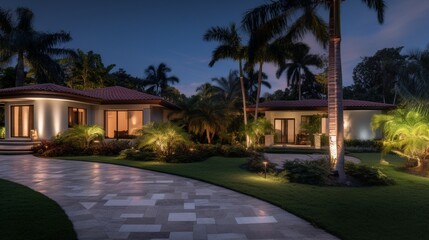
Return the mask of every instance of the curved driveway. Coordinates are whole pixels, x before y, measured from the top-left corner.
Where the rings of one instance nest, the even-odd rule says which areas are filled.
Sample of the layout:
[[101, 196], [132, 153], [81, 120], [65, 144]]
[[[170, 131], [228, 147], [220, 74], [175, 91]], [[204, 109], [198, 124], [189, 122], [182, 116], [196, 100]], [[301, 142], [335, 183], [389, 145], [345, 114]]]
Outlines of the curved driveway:
[[85, 162], [42, 159], [30, 155], [12, 156], [0, 156], [0, 178], [7, 179], [27, 186], [46, 195], [57, 202], [65, 211], [73, 223], [79, 239], [182, 239], [186, 240], [195, 239], [214, 240], [241, 239], [337, 239], [322, 230], [314, 227], [305, 221], [279, 208], [267, 203], [239, 193], [206, 183], [177, 176], [115, 165]]

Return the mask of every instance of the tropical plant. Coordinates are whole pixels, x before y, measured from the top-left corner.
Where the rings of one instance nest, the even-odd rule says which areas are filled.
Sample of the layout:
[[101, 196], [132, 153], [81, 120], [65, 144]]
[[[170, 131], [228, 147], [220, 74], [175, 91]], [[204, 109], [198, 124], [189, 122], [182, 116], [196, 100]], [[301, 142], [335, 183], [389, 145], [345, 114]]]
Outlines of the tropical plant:
[[70, 34], [64, 32], [50, 33], [36, 31], [33, 27], [34, 14], [31, 10], [27, 8], [20, 7], [16, 9], [16, 20], [13, 20], [11, 11], [0, 8], [0, 62], [8, 62], [12, 61], [14, 56], [17, 56], [16, 63], [16, 86], [23, 86], [25, 77], [25, 64], [29, 64], [34, 70], [39, 78], [48, 76], [52, 76], [51, 79], [58, 79], [60, 75], [61, 70], [57, 62], [50, 57], [57, 55], [67, 55], [71, 53], [71, 50], [54, 47], [57, 45], [71, 40]]
[[212, 54], [212, 58], [208, 66], [212, 67], [218, 60], [225, 59], [230, 59], [238, 61], [239, 67], [239, 76], [242, 96], [243, 112], [244, 124], [247, 125], [246, 95], [245, 90], [244, 84], [243, 65], [243, 61], [246, 57], [246, 46], [242, 45], [242, 40], [237, 29], [235, 24], [233, 23], [226, 27], [213, 27], [208, 30], [204, 35], [203, 39], [206, 41], [217, 41], [221, 44], [217, 47], [216, 47]]
[[160, 123], [153, 123], [153, 122], [143, 126], [143, 128], [139, 131], [140, 135], [138, 139], [138, 148], [148, 148], [159, 154], [163, 159], [167, 160], [173, 156], [174, 152], [177, 148], [190, 142], [189, 136], [183, 129], [176, 125], [170, 122]]
[[65, 66], [67, 78], [66, 83], [70, 88], [81, 89], [90, 89], [104, 87], [106, 79], [109, 77], [109, 73], [115, 66], [115, 64], [111, 64], [105, 67], [102, 61], [101, 55], [97, 54], [92, 51], [89, 51], [86, 53], [79, 49], [70, 57], [64, 59], [60, 62]]
[[402, 103], [411, 108], [414, 108], [421, 112], [427, 116], [429, 116], [429, 52], [429, 45], [425, 50], [416, 50], [412, 51], [409, 55], [407, 66], [403, 68], [403, 71], [399, 75], [399, 80], [396, 86], [396, 89], [401, 97]]
[[410, 160], [415, 160], [417, 163], [417, 167], [421, 166], [423, 161], [428, 154], [429, 140], [429, 122], [428, 118], [416, 109], [399, 108], [399, 109], [394, 110], [387, 114], [382, 114], [374, 115], [371, 125], [374, 130], [380, 128], [384, 131], [383, 148], [383, 153], [389, 153], [390, 151], [395, 153]]
[[[247, 90], [249, 98], [249, 101], [255, 103], [256, 101], [256, 97], [258, 89], [258, 84], [259, 72], [255, 72], [254, 68], [249, 68], [251, 69], [246, 69], [244, 78], [245, 80], [245, 89]], [[261, 85], [269, 89], [271, 89], [271, 84], [267, 81], [268, 77], [263, 71], [262, 76], [262, 78]]]
[[3, 139], [5, 138], [5, 127], [0, 127], [0, 138]]
[[323, 60], [319, 55], [315, 54], [309, 54], [310, 49], [307, 44], [300, 43], [295, 45], [290, 52], [290, 59], [286, 62], [282, 62], [279, 67], [276, 73], [277, 79], [281, 76], [284, 71], [286, 71], [286, 77], [288, 86], [295, 91], [298, 90], [298, 100], [302, 100], [301, 87], [303, 80], [310, 79], [314, 79], [314, 74], [311, 72], [310, 67], [314, 67], [319, 68], [323, 66]]
[[273, 131], [273, 126], [271, 122], [265, 118], [258, 118], [258, 119], [251, 122], [247, 125], [245, 130], [248, 135], [250, 138], [252, 144], [256, 146], [260, 144], [261, 138], [267, 134], [272, 134], [274, 130]]
[[150, 65], [146, 70], [145, 68], [146, 77], [147, 78], [143, 80], [143, 85], [148, 88], [145, 90], [149, 93], [159, 96], [163, 96], [163, 91], [168, 87], [171, 82], [171, 84], [178, 83], [179, 79], [175, 76], [167, 76], [168, 73], [171, 72], [171, 68], [170, 68], [164, 63], [160, 63], [156, 68], [154, 65]]
[[104, 132], [103, 128], [97, 125], [76, 125], [68, 129], [61, 134], [61, 139], [62, 137], [63, 141], [72, 145], [77, 146], [81, 148], [88, 148], [95, 140], [102, 141], [104, 138]]
[[228, 77], [212, 78], [212, 81], [216, 84], [212, 87], [216, 93], [217, 97], [222, 101], [230, 108], [234, 108], [235, 104], [240, 100], [240, 82], [239, 78], [238, 73], [237, 71], [230, 71]]
[[[264, 34], [258, 34], [256, 38], [251, 38], [249, 44], [249, 49], [256, 49], [271, 40], [274, 36], [283, 34], [283, 38], [291, 40], [301, 39], [305, 33], [310, 32], [314, 35], [317, 40], [324, 44], [329, 38], [329, 50], [328, 63], [329, 67], [328, 78], [328, 120], [331, 127], [329, 130], [330, 146], [330, 158], [332, 162], [339, 174], [339, 181], [343, 183], [346, 179], [344, 168], [344, 141], [342, 91], [341, 54], [341, 44], [340, 20], [341, 0], [323, 0], [319, 1], [307, 0], [276, 0], [258, 7], [246, 13], [243, 22], [245, 28], [251, 31], [260, 31]], [[362, 0], [366, 5], [377, 12], [378, 21], [382, 23], [384, 19], [385, 0]], [[318, 15], [318, 7], [324, 7], [329, 9], [329, 32], [327, 30], [325, 21]], [[254, 58], [256, 53], [249, 52], [249, 59]], [[300, 14], [295, 18], [291, 17], [295, 14]], [[295, 21], [291, 22], [291, 18]]]

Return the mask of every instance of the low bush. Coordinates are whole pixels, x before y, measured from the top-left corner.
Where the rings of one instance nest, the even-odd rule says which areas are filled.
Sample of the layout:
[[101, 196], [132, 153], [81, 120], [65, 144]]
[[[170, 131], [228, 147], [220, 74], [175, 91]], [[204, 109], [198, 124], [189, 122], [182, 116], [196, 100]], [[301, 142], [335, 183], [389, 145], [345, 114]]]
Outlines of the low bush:
[[[274, 164], [270, 162], [265, 159], [262, 153], [256, 152], [252, 152], [249, 157], [245, 165], [245, 168], [250, 171], [255, 172], [261, 173], [267, 171], [268, 173], [272, 173], [276, 172], [276, 164]], [[265, 167], [264, 161], [267, 161], [267, 166]]]
[[5, 137], [5, 127], [0, 127], [0, 139], [4, 139]]
[[221, 145], [219, 151], [220, 149], [220, 155], [224, 156], [225, 157], [246, 157], [250, 156], [250, 152], [246, 150], [247, 149], [243, 146], [239, 145]]
[[130, 149], [126, 149], [121, 151], [118, 158], [130, 160], [145, 161], [150, 161], [154, 160], [156, 156], [152, 151], [148, 150], [144, 151], [132, 148]]
[[330, 162], [326, 159], [320, 159], [318, 160], [314, 160], [310, 161], [300, 160], [286, 161], [283, 166], [286, 171], [286, 178], [291, 182], [302, 183], [306, 184], [319, 185], [326, 185], [331, 183], [329, 177], [330, 173]]
[[394, 184], [394, 180], [387, 177], [379, 168], [366, 166], [367, 165], [355, 164], [351, 162], [346, 162], [345, 167], [346, 174], [357, 179], [364, 185], [374, 186], [375, 185], [390, 185]]
[[95, 154], [99, 155], [108, 156], [115, 156], [121, 153], [121, 151], [122, 151], [131, 147], [131, 145], [130, 141], [122, 140], [112, 140], [114, 141], [105, 142], [101, 144], [93, 146], [94, 151], [91, 155]]
[[379, 140], [359, 140], [353, 139], [355, 140], [344, 140], [344, 145], [345, 143], [346, 150], [350, 151], [359, 152], [377, 152], [381, 151], [382, 146], [382, 142]]

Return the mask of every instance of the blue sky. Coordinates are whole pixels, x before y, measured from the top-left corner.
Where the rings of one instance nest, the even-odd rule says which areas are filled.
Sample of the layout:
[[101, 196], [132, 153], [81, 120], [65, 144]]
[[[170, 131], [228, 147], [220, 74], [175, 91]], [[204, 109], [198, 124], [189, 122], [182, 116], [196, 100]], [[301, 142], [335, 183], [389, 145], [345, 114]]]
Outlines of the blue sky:
[[[131, 0], [75, 0], [71, 1], [57, 0], [2, 0], [1, 7], [7, 9], [14, 9], [19, 6], [29, 7], [35, 14], [35, 26], [36, 30], [53, 32], [63, 30], [70, 33], [74, 40], [64, 45], [70, 48], [79, 48], [85, 51], [91, 50], [102, 55], [105, 65], [114, 63], [119, 68], [123, 68], [133, 76], [144, 77], [144, 69], [151, 65], [157, 65], [162, 61], [172, 68], [172, 74], [179, 77], [181, 83], [174, 85], [187, 95], [194, 94], [195, 88], [206, 82], [210, 82], [212, 78], [226, 76], [231, 69], [237, 69], [237, 64], [231, 61], [221, 61], [211, 68], [207, 66], [216, 43], [203, 42], [202, 37], [207, 29], [213, 26], [226, 26], [231, 22], [239, 23], [244, 12], [267, 1], [259, 0]], [[343, 3], [342, 14], [342, 53], [344, 85], [350, 85], [352, 81], [352, 70], [363, 56], [370, 56], [382, 48], [404, 46], [404, 53], [412, 49], [423, 48], [429, 43], [429, 0], [386, 0], [388, 7], [385, 14], [385, 23], [381, 25], [377, 24], [376, 15], [373, 11], [369, 10], [358, 0], [348, 0]], [[275, 65], [267, 65], [264, 70], [268, 74], [272, 89], [263, 89], [264, 93], [286, 88], [285, 76], [278, 79], [273, 75], [276, 69]], [[303, 40], [312, 47], [312, 53], [326, 53], [310, 36]], [[323, 16], [327, 16], [327, 12], [322, 12]]]

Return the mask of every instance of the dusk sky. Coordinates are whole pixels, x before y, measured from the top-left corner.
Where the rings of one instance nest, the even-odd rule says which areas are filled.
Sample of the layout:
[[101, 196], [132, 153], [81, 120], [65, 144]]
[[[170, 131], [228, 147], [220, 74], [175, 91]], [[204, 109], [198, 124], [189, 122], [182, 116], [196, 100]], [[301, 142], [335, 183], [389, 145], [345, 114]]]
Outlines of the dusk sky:
[[[105, 65], [116, 64], [115, 70], [122, 68], [133, 76], [144, 77], [144, 69], [151, 65], [157, 65], [162, 62], [172, 68], [172, 74], [180, 78], [180, 84], [173, 85], [188, 96], [194, 94], [196, 87], [206, 82], [210, 82], [213, 77], [226, 77], [231, 69], [237, 69], [237, 63], [230, 61], [220, 61], [212, 68], [208, 67], [212, 51], [218, 43], [202, 41], [202, 37], [206, 30], [213, 26], [226, 26], [233, 21], [239, 24], [244, 13], [248, 10], [266, 2], [262, 0], [177, 0], [126, 0], [122, 1], [108, 0], [75, 0], [71, 1], [53, 0], [2, 0], [0, 7], [13, 10], [20, 6], [31, 8], [35, 15], [35, 30], [54, 32], [62, 30], [70, 33], [73, 40], [63, 46], [70, 48], [77, 48], [87, 51], [92, 50], [102, 56]], [[404, 46], [403, 54], [415, 48], [423, 49], [429, 42], [429, 0], [386, 0], [385, 24], [381, 25], [377, 24], [376, 13], [368, 9], [358, 0], [346, 0], [342, 6], [342, 56], [344, 85], [350, 85], [352, 81], [352, 70], [363, 56], [370, 56], [382, 48]], [[278, 79], [274, 75], [276, 67], [271, 64], [263, 70], [268, 74], [272, 89], [264, 89], [263, 92], [272, 92], [286, 87], [285, 75]], [[322, 53], [326, 52], [309, 37], [303, 40], [310, 45], [313, 53]], [[326, 18], [328, 12], [321, 12]]]

